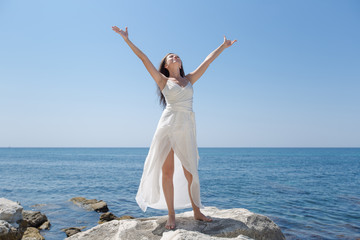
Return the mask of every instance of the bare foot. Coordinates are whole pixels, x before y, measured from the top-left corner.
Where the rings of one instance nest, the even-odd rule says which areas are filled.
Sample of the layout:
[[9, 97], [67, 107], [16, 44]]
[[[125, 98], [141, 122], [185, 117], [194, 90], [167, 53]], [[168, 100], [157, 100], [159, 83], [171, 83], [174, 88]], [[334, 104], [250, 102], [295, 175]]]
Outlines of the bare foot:
[[194, 213], [194, 216], [195, 220], [206, 221], [206, 222], [210, 222], [213, 220], [209, 217], [207, 217], [199, 211], [200, 212]]
[[166, 222], [165, 228], [170, 230], [175, 229], [175, 214], [169, 214], [168, 217], [167, 224]]

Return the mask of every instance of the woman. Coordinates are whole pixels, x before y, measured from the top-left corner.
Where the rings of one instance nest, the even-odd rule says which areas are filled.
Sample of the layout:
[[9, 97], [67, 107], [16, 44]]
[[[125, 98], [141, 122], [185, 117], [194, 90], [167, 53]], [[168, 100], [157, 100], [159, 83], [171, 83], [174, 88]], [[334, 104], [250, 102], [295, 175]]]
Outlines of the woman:
[[167, 54], [162, 60], [158, 71], [144, 53], [140, 50], [129, 40], [127, 27], [124, 31], [113, 25], [112, 29], [121, 36], [133, 51], [142, 61], [146, 68], [157, 84], [160, 95], [160, 101], [166, 107], [163, 112], [154, 135], [145, 163], [140, 185], [137, 193], [136, 200], [142, 210], [146, 211], [147, 207], [151, 207], [157, 209], [168, 209], [168, 220], [165, 226], [168, 229], [175, 229], [175, 209], [192, 207], [194, 212], [194, 219], [204, 221], [212, 221], [212, 219], [202, 214], [200, 210], [202, 206], [200, 198], [200, 187], [198, 173], [198, 162], [199, 158], [196, 140], [195, 117], [192, 110], [193, 94], [193, 85], [204, 73], [210, 64], [225, 48], [230, 47], [235, 41], [227, 40], [225, 36], [223, 44], [213, 51], [196, 70], [186, 75], [184, 73], [182, 62], [178, 55], [171, 53]]

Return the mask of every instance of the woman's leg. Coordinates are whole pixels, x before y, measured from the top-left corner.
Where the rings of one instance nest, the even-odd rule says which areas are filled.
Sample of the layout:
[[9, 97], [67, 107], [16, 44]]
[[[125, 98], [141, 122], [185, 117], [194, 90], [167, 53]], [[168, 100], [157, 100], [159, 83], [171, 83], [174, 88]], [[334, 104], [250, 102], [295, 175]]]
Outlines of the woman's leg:
[[184, 173], [186, 178], [188, 182], [188, 191], [190, 198], [192, 206], [194, 213], [194, 217], [196, 220], [200, 220], [209, 222], [213, 220], [212, 219], [202, 214], [198, 206], [197, 207], [193, 201], [191, 194], [191, 189], [190, 189], [193, 177], [192, 174], [183, 167]]
[[162, 182], [163, 190], [166, 202], [168, 209], [168, 220], [165, 226], [168, 229], [174, 229], [175, 227], [175, 221], [174, 200], [174, 189], [173, 185], [174, 165], [174, 153], [173, 149], [171, 149], [162, 167]]

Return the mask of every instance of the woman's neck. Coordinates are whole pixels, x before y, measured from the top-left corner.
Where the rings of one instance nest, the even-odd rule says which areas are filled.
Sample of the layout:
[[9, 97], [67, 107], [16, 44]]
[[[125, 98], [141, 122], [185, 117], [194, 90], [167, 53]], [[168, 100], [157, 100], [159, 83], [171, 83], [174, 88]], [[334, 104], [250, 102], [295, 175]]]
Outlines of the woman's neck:
[[180, 79], [182, 78], [180, 74], [180, 70], [178, 69], [174, 69], [172, 70], [168, 69], [169, 73], [169, 77], [171, 78]]

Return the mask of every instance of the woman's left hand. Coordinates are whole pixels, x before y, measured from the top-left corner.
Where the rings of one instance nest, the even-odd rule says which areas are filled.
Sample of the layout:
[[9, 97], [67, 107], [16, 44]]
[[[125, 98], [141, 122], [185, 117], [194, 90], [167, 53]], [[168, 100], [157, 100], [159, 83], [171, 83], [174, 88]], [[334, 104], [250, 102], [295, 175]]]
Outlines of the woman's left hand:
[[224, 37], [224, 41], [223, 44], [225, 47], [226, 48], [230, 47], [230, 46], [236, 42], [237, 42], [237, 40], [233, 40], [233, 41], [226, 39], [225, 35]]

